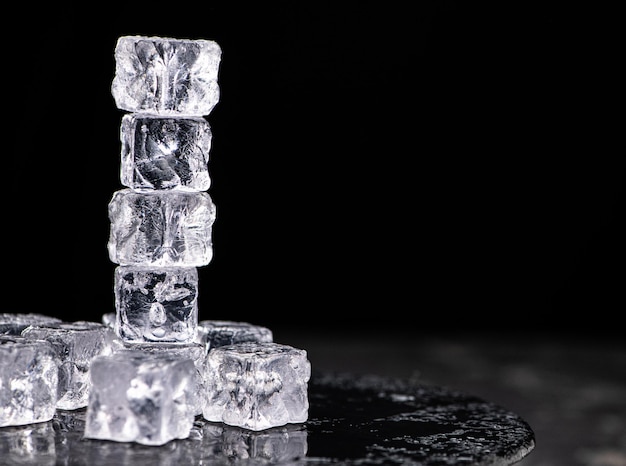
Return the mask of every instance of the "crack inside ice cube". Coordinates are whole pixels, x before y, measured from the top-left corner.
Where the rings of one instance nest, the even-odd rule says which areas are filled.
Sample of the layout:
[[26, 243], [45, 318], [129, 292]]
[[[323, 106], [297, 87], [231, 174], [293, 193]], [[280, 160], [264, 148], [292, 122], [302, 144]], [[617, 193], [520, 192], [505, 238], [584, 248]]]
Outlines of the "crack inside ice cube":
[[168, 118], [149, 115], [127, 114], [122, 117], [120, 135], [122, 144], [121, 157], [121, 184], [136, 190], [169, 189], [177, 189], [203, 191], [210, 187], [208, 164], [212, 133], [208, 123], [203, 117]]

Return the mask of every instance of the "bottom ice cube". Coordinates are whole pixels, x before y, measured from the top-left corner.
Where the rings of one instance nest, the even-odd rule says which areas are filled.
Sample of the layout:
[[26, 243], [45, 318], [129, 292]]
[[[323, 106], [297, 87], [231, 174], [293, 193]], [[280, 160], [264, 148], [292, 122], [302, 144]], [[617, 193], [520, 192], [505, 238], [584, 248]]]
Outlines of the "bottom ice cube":
[[193, 402], [195, 395], [194, 376], [195, 366], [191, 359], [166, 352], [153, 352], [136, 349], [124, 349], [108, 356], [100, 356], [93, 359], [90, 370], [91, 391], [88, 404], [84, 435], [87, 438], [125, 442], [134, 442], [146, 445], [163, 445], [171, 440], [187, 438], [193, 425], [195, 416]]
[[219, 422], [256, 431], [287, 424], [305, 422], [308, 417], [308, 383], [311, 373], [311, 368], [306, 351], [289, 346], [271, 342], [248, 342], [214, 348], [208, 353], [204, 376], [206, 393], [206, 403], [202, 415], [207, 421]]
[[22, 425], [47, 421], [52, 419], [56, 409], [59, 361], [51, 344], [46, 341], [28, 339], [18, 336], [0, 335], [0, 427]]

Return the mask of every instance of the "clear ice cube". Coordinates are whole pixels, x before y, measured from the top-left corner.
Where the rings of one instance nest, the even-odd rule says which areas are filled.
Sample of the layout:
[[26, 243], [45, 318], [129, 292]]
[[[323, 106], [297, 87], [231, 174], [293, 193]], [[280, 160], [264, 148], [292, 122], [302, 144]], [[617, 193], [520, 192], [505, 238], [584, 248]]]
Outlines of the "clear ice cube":
[[138, 190], [163, 189], [183, 189], [199, 191], [209, 190], [210, 184], [208, 165], [212, 134], [208, 122], [202, 117], [177, 118], [138, 114], [127, 114], [122, 117], [120, 134], [121, 142], [121, 183], [125, 186]]
[[197, 40], [141, 36], [123, 36], [118, 38], [114, 52], [115, 64], [115, 73], [111, 89], [117, 108], [131, 112], [189, 115], [203, 116], [210, 113], [219, 100], [218, 70], [221, 59], [221, 49], [215, 41], [201, 39]]
[[174, 439], [188, 438], [195, 416], [194, 395], [194, 363], [188, 358], [167, 352], [154, 353], [135, 349], [119, 350], [110, 356], [98, 356], [92, 361], [90, 373], [91, 387], [84, 432], [86, 438], [127, 442], [134, 442], [146, 445], [162, 445]]
[[135, 343], [148, 342], [164, 342], [189, 343], [195, 341], [198, 318], [197, 304], [198, 286], [198, 276], [197, 269], [193, 267], [179, 268], [153, 268], [138, 266], [117, 266], [114, 275], [114, 287], [116, 314], [115, 331], [122, 341]]
[[273, 342], [273, 334], [271, 330], [266, 327], [245, 322], [218, 320], [203, 320], [198, 323], [196, 340], [205, 346], [208, 352], [212, 348], [246, 342]]
[[72, 410], [86, 407], [89, 393], [89, 369], [92, 360], [95, 356], [112, 353], [112, 331], [102, 323], [81, 321], [42, 325], [30, 326], [23, 330], [22, 335], [29, 339], [47, 340], [52, 346], [56, 355], [60, 362], [58, 372], [57, 409]]
[[29, 339], [14, 335], [0, 335], [0, 427], [23, 425], [51, 420], [56, 410], [59, 360], [52, 346], [49, 342], [36, 339]]
[[27, 326], [36, 324], [57, 323], [61, 322], [61, 319], [50, 316], [37, 313], [0, 313], [0, 334], [16, 335], [20, 335], [21, 333]]
[[211, 261], [213, 254], [211, 233], [216, 214], [216, 208], [207, 192], [160, 191], [140, 192], [127, 188], [115, 192], [108, 206], [108, 211], [110, 222], [110, 232], [108, 246], [109, 257], [112, 262], [122, 265], [138, 265], [164, 267], [197, 267], [206, 265]]
[[311, 373], [311, 368], [306, 351], [286, 345], [275, 343], [248, 342], [214, 348], [208, 352], [204, 376], [206, 399], [203, 416], [206, 420], [257, 431], [290, 423], [301, 423], [307, 421], [309, 404], [308, 397], [308, 383]]

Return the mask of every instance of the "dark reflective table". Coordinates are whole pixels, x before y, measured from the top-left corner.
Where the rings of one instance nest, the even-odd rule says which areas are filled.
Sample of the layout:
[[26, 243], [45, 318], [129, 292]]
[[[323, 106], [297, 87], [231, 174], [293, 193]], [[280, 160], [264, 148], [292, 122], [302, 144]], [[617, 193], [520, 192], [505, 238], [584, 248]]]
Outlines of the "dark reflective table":
[[0, 429], [0, 465], [53, 465], [130, 466], [271, 464], [282, 465], [380, 465], [395, 464], [433, 466], [448, 465], [508, 465], [516, 463], [533, 450], [535, 443], [534, 432], [524, 419], [502, 407], [472, 395], [442, 387], [420, 384], [377, 376], [356, 376], [348, 374], [313, 373], [309, 386], [309, 420], [305, 423], [284, 426], [257, 432], [205, 421], [198, 416], [189, 438], [170, 442], [160, 447], [86, 439], [82, 437], [86, 410], [58, 411], [52, 421], [33, 425]]

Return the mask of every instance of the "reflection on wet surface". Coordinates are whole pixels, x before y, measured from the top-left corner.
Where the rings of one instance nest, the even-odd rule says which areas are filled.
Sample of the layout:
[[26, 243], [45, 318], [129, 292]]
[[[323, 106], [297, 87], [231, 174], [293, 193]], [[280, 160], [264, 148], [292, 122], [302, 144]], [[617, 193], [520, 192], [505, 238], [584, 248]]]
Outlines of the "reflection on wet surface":
[[471, 395], [434, 386], [411, 384], [405, 381], [371, 376], [363, 377], [335, 374], [313, 376], [310, 385], [310, 416], [307, 422], [255, 432], [197, 418], [189, 438], [170, 442], [160, 447], [84, 439], [85, 410], [58, 411], [52, 421], [35, 425], [0, 429], [0, 464], [15, 465], [72, 465], [109, 466], [239, 464], [373, 464], [410, 464], [432, 466], [459, 464], [512, 464], [528, 454], [534, 447], [534, 433], [528, 424], [516, 414], [494, 404]]

